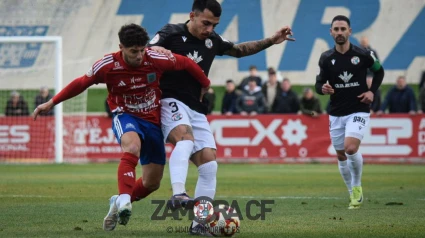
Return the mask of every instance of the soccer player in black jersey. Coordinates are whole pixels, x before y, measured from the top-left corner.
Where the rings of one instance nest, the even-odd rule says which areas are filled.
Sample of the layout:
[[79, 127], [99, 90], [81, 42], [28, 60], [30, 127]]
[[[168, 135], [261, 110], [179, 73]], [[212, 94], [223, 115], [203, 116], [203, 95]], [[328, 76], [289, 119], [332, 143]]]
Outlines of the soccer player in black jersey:
[[[181, 204], [173, 202], [189, 199], [186, 193], [185, 185], [187, 174], [189, 157], [198, 168], [199, 176], [195, 191], [195, 197], [206, 196], [213, 199], [216, 191], [216, 175], [217, 171], [216, 154], [216, 145], [206, 117], [207, 104], [200, 101], [203, 92], [199, 83], [192, 77], [184, 71], [166, 73], [162, 77], [160, 86], [163, 93], [161, 117], [162, 128], [165, 138], [175, 146], [170, 158], [170, 172], [173, 194], [169, 204], [173, 207]], [[251, 55], [266, 49], [275, 44], [279, 44], [286, 40], [293, 41], [290, 37], [292, 32], [290, 27], [284, 27], [278, 31], [271, 37], [260, 40], [235, 44], [225, 39], [214, 31], [215, 26], [220, 23], [221, 5], [215, 0], [194, 0], [189, 20], [181, 24], [166, 24], [152, 39], [148, 45], [160, 52], [166, 48], [177, 54], [185, 55], [196, 61], [208, 76], [211, 65], [216, 55], [229, 55], [237, 58]], [[180, 79], [178, 83], [174, 82], [176, 78]]]
[[[349, 209], [356, 209], [360, 207], [363, 201], [363, 196], [361, 184], [361, 180], [363, 163], [363, 157], [359, 151], [359, 147], [370, 119], [370, 104], [373, 102], [374, 94], [381, 84], [384, 76], [384, 70], [375, 55], [373, 51], [356, 46], [350, 43], [349, 38], [352, 32], [350, 25], [350, 21], [346, 16], [337, 15], [332, 21], [330, 32], [336, 44], [334, 48], [322, 53], [319, 62], [320, 71], [317, 76], [315, 87], [317, 93], [324, 95], [330, 94], [330, 108], [329, 122], [331, 141], [337, 153], [339, 170], [348, 189], [350, 197]], [[372, 84], [369, 90], [366, 80], [366, 75], [369, 68], [374, 74]]]

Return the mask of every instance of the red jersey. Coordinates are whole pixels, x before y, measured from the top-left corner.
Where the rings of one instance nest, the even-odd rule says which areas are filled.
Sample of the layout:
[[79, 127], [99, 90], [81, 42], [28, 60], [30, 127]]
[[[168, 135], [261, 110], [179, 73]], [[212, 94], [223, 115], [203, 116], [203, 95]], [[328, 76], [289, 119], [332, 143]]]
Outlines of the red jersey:
[[143, 57], [143, 61], [139, 67], [133, 67], [126, 64], [122, 57], [121, 51], [105, 55], [102, 59], [96, 62], [85, 75], [74, 80], [57, 95], [53, 99], [54, 105], [75, 96], [82, 92], [90, 86], [94, 84], [105, 83], [109, 92], [107, 100], [109, 106], [112, 112], [126, 112], [158, 125], [160, 124], [160, 107], [161, 91], [159, 88], [159, 80], [164, 71], [175, 70], [186, 70], [196, 78], [203, 87], [208, 87], [211, 83], [199, 66], [189, 58], [175, 54], [171, 57], [158, 53], [147, 48]]

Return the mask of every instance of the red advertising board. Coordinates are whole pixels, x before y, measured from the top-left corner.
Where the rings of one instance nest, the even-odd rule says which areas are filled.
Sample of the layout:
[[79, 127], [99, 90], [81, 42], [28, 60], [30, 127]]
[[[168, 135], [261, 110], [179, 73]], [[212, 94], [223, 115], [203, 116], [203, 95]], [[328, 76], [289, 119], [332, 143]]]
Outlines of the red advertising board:
[[[324, 115], [316, 118], [299, 115], [262, 115], [253, 117], [231, 116], [209, 116], [210, 125], [217, 144], [217, 158], [222, 161], [294, 163], [299, 163], [316, 161], [325, 162], [335, 162], [335, 152], [330, 141], [328, 116]], [[361, 146], [360, 150], [367, 163], [425, 163], [425, 117], [421, 115], [412, 116], [406, 115], [387, 115], [380, 117], [372, 117]], [[54, 117], [43, 117], [36, 121], [29, 117], [0, 117], [0, 160], [12, 160], [21, 159], [26, 161], [37, 160], [54, 160]], [[121, 150], [111, 129], [112, 119], [100, 116], [64, 116], [64, 157], [66, 162], [75, 159], [79, 161], [91, 161], [119, 159], [121, 155]], [[167, 144], [166, 149], [168, 157], [173, 147]]]

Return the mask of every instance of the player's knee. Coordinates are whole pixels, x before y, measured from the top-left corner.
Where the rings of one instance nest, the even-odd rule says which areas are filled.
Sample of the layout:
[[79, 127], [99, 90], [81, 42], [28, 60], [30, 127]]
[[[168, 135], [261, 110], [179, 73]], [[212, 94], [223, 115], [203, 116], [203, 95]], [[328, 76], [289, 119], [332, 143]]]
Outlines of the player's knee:
[[211, 148], [204, 148], [201, 152], [200, 165], [198, 165], [198, 167], [203, 164], [205, 164], [214, 161], [215, 163], [216, 159], [216, 150], [215, 150]]
[[354, 144], [347, 144], [349, 145], [345, 145], [345, 153], [351, 155], [357, 153], [358, 149], [358, 146]]
[[158, 190], [160, 186], [160, 182], [154, 181], [147, 181], [145, 182], [144, 180], [143, 185], [144, 187], [150, 191], [154, 191]]
[[343, 161], [347, 160], [347, 158], [345, 154], [345, 151], [337, 151], [337, 157], [339, 161]]
[[130, 153], [138, 157], [139, 157], [140, 153], [140, 148], [141, 146], [136, 143], [132, 143], [128, 145], [123, 148], [123, 151], [126, 152]]

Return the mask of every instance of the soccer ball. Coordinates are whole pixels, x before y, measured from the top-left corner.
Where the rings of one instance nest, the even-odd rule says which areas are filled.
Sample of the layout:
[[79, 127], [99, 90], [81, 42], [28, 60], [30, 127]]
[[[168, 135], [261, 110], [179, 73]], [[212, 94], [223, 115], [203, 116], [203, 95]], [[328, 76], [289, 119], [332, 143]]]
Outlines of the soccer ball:
[[229, 237], [234, 235], [234, 234], [239, 232], [240, 226], [240, 220], [236, 210], [226, 205], [220, 205], [214, 208], [214, 213], [211, 219], [207, 225], [209, 231], [212, 235], [217, 236], [225, 236]]

